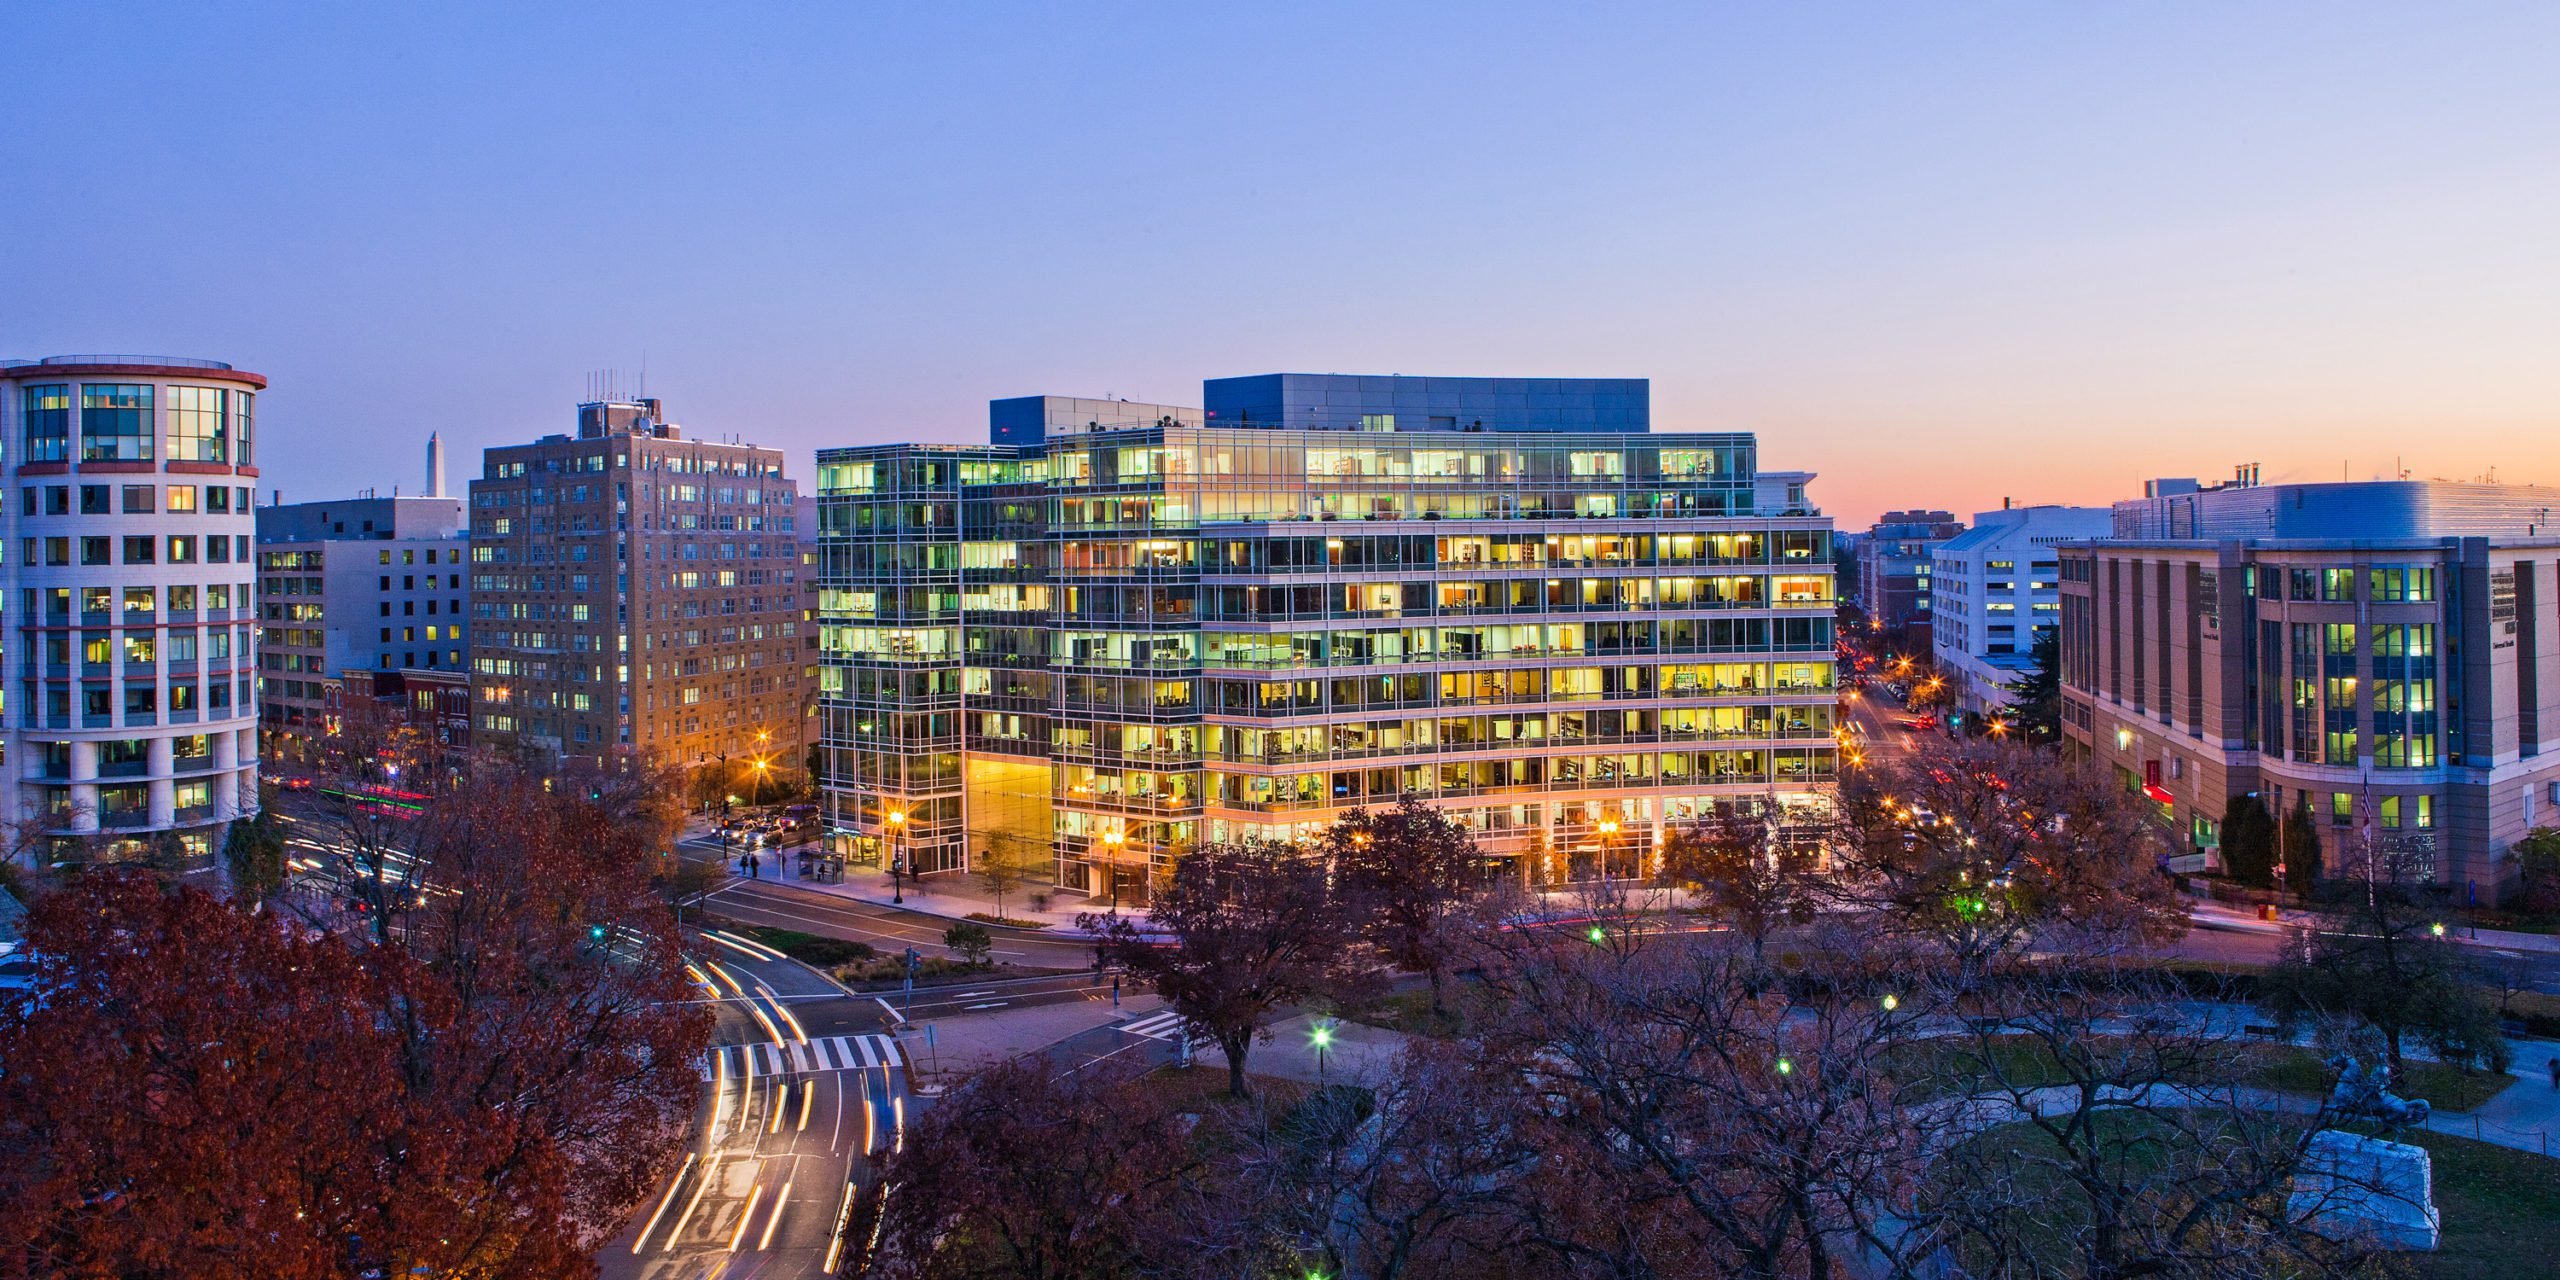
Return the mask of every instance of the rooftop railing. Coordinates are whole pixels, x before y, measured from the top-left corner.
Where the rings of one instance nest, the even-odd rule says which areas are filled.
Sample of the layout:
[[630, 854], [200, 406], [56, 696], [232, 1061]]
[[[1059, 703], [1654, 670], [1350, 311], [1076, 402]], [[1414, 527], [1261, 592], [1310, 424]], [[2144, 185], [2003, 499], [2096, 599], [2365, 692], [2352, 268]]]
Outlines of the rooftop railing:
[[69, 365], [148, 365], [228, 371], [235, 367], [228, 363], [203, 359], [134, 354], [76, 354], [52, 356], [34, 360], [0, 360], [0, 367], [12, 368]]

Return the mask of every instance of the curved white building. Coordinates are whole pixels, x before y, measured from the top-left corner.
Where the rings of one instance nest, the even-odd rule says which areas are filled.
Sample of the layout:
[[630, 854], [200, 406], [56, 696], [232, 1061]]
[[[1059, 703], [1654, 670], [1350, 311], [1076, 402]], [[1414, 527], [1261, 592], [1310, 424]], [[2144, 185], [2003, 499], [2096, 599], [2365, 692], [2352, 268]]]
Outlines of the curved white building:
[[200, 861], [218, 852], [225, 823], [257, 807], [253, 583], [255, 403], [267, 380], [217, 362], [163, 357], [82, 355], [0, 363], [0, 437], [15, 492], [5, 503], [8, 536], [0, 563], [0, 617], [5, 617], [5, 769], [16, 782], [16, 803], [0, 819], [41, 833], [61, 858], [124, 859], [164, 852]]

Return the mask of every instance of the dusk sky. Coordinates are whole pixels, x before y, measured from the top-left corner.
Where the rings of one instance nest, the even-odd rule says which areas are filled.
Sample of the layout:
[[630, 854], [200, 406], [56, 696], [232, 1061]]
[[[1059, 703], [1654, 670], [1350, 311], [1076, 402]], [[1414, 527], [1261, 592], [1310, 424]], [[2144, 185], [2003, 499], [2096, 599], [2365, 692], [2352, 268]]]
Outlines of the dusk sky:
[[0, 106], [13, 182], [0, 207], [0, 356], [137, 351], [225, 359], [275, 380], [259, 414], [266, 485], [297, 501], [416, 484], [425, 434], [444, 431], [458, 489], [486, 446], [568, 428], [590, 370], [640, 371], [690, 432], [785, 446], [804, 481], [816, 446], [984, 438], [987, 398], [1043, 392], [1196, 403], [1202, 377], [1281, 371], [1651, 377], [1656, 429], [1757, 431], [1765, 466], [1821, 471], [1815, 497], [1852, 529], [1886, 507], [2115, 500], [2152, 475], [2219, 475], [2256, 460], [2269, 480], [2413, 474], [2560, 483], [2560, 7], [2467, 5], [1281, 5], [597, 6], [17, 4], [0, 39]]

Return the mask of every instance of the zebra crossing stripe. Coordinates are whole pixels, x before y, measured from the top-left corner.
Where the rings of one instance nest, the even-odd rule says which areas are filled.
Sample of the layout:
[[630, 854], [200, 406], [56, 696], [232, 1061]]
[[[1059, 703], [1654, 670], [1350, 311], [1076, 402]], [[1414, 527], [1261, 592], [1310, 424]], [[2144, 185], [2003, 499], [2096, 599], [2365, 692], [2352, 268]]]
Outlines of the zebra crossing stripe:
[[1174, 1013], [1160, 1013], [1119, 1025], [1117, 1029], [1125, 1033], [1156, 1039], [1166, 1039], [1178, 1033], [1180, 1016]]
[[[804, 1045], [796, 1042], [717, 1046], [709, 1051], [700, 1069], [705, 1082], [719, 1077], [724, 1062], [728, 1067], [727, 1074], [745, 1079], [769, 1076], [901, 1066], [903, 1057], [893, 1036], [864, 1034], [814, 1039]], [[1138, 1030], [1136, 1023], [1123, 1030]], [[1139, 1030], [1140, 1034], [1162, 1034]]]

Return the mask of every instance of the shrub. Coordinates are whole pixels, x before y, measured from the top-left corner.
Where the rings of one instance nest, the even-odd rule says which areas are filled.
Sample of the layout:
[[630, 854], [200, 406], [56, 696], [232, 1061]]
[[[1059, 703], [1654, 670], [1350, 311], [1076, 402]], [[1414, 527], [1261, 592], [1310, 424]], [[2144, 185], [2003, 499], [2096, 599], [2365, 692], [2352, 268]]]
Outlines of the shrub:
[[992, 936], [984, 924], [965, 921], [953, 924], [945, 933], [944, 942], [946, 946], [972, 966], [983, 966], [988, 963], [992, 952]]

